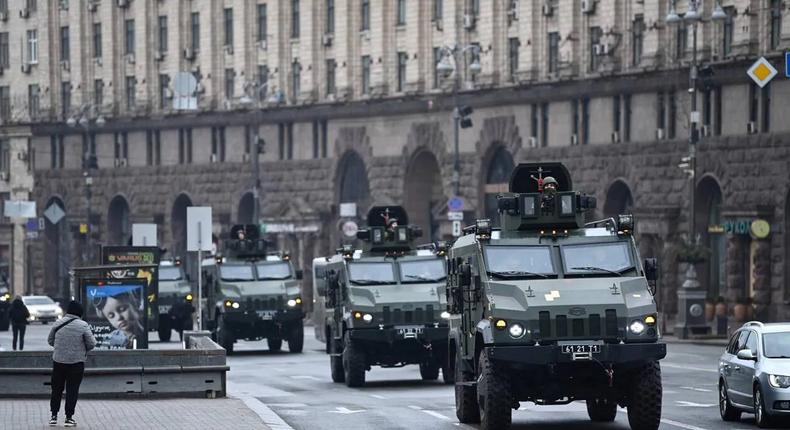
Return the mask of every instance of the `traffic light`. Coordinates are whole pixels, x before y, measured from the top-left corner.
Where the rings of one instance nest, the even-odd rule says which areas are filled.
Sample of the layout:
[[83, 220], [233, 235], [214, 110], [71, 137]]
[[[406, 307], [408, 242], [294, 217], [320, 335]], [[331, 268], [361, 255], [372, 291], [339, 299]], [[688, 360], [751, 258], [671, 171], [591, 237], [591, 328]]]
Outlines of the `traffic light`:
[[462, 106], [458, 108], [458, 114], [460, 125], [460, 127], [464, 129], [473, 127], [473, 122], [470, 116], [473, 112], [473, 109], [469, 106]]

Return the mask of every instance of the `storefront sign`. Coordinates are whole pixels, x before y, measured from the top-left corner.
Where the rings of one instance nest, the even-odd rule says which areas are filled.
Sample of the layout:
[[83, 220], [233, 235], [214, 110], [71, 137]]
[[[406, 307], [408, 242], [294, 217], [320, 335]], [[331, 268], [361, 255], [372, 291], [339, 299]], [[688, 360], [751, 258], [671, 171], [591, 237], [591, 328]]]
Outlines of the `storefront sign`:
[[712, 234], [752, 235], [755, 239], [765, 239], [770, 233], [770, 225], [767, 221], [760, 219], [745, 220], [741, 219], [739, 220], [729, 220], [719, 225], [709, 225], [707, 231]]

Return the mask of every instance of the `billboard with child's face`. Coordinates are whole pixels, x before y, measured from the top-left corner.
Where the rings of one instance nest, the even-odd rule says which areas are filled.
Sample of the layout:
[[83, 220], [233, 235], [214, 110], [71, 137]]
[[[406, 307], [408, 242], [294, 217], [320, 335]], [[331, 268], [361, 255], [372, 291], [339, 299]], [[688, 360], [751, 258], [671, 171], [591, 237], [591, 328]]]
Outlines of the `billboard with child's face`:
[[107, 280], [84, 280], [82, 289], [85, 306], [85, 312], [84, 319], [89, 325], [97, 342], [96, 349], [142, 349], [147, 348], [147, 301], [145, 295], [147, 279], [135, 279]]

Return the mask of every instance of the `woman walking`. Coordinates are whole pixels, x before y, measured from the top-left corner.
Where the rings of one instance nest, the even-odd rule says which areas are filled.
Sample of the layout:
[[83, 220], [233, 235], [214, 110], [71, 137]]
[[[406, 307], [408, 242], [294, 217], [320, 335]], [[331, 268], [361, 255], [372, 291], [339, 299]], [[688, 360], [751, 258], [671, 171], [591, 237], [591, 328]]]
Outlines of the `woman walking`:
[[81, 319], [83, 312], [83, 308], [77, 301], [71, 301], [68, 305], [66, 315], [53, 326], [48, 337], [48, 344], [54, 347], [53, 358], [52, 387], [50, 407], [51, 413], [50, 426], [56, 426], [63, 390], [66, 390], [65, 412], [66, 416], [65, 427], [75, 427], [76, 423], [73, 417], [84, 370], [84, 365], [87, 358], [87, 352], [95, 348], [96, 342], [87, 323]]
[[20, 352], [24, 349], [24, 340], [26, 329], [30, 315], [29, 311], [23, 302], [20, 296], [16, 296], [11, 306], [9, 317], [12, 327], [13, 334], [12, 345], [13, 350], [17, 351], [17, 345]]

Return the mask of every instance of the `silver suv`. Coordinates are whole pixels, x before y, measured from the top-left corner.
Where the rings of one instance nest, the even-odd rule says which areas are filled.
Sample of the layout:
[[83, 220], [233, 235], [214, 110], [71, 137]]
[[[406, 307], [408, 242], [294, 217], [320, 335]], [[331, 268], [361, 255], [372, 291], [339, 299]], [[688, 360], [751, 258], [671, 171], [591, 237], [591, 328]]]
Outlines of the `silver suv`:
[[739, 421], [742, 412], [753, 413], [758, 426], [762, 428], [771, 426], [777, 419], [790, 417], [790, 323], [777, 323], [765, 324], [754, 321], [745, 324], [733, 334], [725, 351], [720, 358], [719, 369], [719, 407], [721, 416], [724, 421]]

